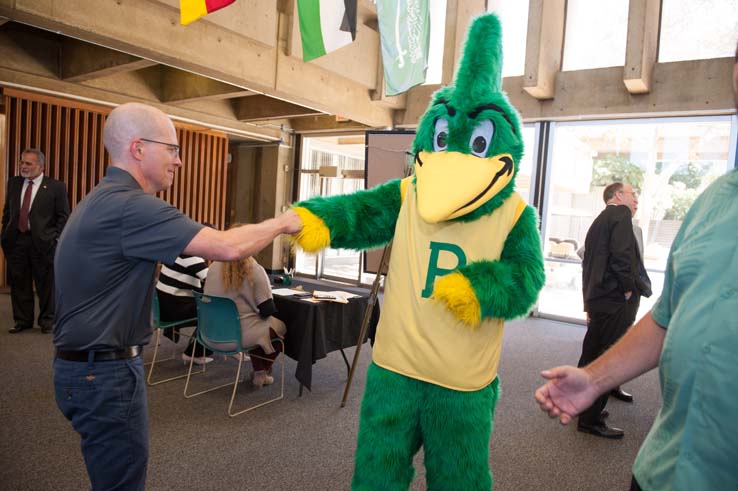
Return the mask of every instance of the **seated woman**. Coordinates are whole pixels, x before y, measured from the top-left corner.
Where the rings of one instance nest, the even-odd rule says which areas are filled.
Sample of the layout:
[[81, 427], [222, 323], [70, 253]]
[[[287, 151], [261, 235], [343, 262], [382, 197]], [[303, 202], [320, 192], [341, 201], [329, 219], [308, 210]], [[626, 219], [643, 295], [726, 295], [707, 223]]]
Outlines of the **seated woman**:
[[[197, 310], [192, 291], [203, 292], [203, 284], [208, 274], [208, 264], [202, 257], [183, 255], [177, 257], [174, 264], [166, 265], [162, 264], [156, 286], [156, 292], [158, 296], [160, 312], [160, 320], [166, 322], [175, 322], [193, 319], [192, 326], [196, 326]], [[194, 364], [204, 364], [213, 361], [208, 355], [212, 353], [208, 350], [198, 353], [202, 356], [195, 356], [194, 332], [181, 358], [188, 363], [194, 355]], [[165, 335], [177, 343], [179, 339], [179, 328], [169, 328], [164, 331]], [[187, 327], [184, 323], [181, 327]]]
[[[240, 261], [228, 262], [214, 262], [210, 265], [207, 282], [205, 286], [205, 294], [230, 298], [236, 303], [240, 318], [243, 348], [256, 345], [260, 347], [252, 351], [251, 362], [253, 367], [252, 384], [257, 388], [274, 383], [271, 371], [273, 362], [279, 353], [270, 340], [276, 337], [284, 338], [286, 327], [282, 321], [272, 316], [276, 310], [267, 273], [251, 256]], [[282, 345], [278, 343], [277, 347], [281, 350]]]

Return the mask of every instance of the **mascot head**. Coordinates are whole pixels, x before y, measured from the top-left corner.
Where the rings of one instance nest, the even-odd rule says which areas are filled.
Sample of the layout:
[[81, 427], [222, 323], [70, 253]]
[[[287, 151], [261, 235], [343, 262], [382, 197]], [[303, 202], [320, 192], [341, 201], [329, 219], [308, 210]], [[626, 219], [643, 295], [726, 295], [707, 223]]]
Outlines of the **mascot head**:
[[514, 191], [514, 180], [523, 152], [523, 146], [519, 116], [501, 90], [502, 51], [500, 22], [494, 14], [486, 14], [475, 19], [471, 25], [460, 65], [453, 84], [442, 88], [434, 93], [429, 107], [421, 118], [413, 146], [418, 207], [421, 216], [428, 224], [450, 220], [471, 221], [496, 209]]

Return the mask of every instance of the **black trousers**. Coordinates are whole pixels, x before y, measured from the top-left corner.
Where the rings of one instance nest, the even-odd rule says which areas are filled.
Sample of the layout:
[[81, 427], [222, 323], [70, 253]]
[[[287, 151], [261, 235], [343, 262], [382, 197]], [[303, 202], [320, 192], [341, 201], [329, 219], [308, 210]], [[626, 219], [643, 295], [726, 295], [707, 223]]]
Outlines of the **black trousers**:
[[30, 233], [19, 233], [13, 247], [6, 254], [8, 269], [8, 278], [10, 283], [12, 308], [15, 324], [26, 327], [34, 327], [34, 308], [35, 302], [33, 288], [34, 282], [39, 299], [39, 310], [38, 325], [52, 327], [54, 320], [53, 254], [42, 254], [36, 250]]
[[[158, 295], [160, 310], [160, 321], [173, 322], [190, 319], [197, 319], [197, 309], [194, 297], [175, 296], [158, 290], [154, 293]], [[195, 345], [194, 336], [197, 334], [195, 330], [184, 352], [187, 356], [209, 356], [213, 351], [198, 345], [197, 355], [195, 355]], [[197, 326], [197, 320], [188, 325], [184, 324], [178, 327], [170, 328], [164, 330], [163, 334], [175, 343], [179, 341], [180, 336], [179, 331], [179, 327]]]
[[[640, 296], [633, 294], [630, 300], [624, 302], [613, 312], [589, 312], [589, 321], [583, 343], [582, 352], [578, 366], [583, 367], [595, 360], [620, 339], [633, 324], [635, 320], [640, 302]], [[596, 399], [590, 408], [581, 413], [579, 417], [579, 424], [592, 426], [600, 423], [600, 416], [606, 405], [608, 398], [607, 392]]]

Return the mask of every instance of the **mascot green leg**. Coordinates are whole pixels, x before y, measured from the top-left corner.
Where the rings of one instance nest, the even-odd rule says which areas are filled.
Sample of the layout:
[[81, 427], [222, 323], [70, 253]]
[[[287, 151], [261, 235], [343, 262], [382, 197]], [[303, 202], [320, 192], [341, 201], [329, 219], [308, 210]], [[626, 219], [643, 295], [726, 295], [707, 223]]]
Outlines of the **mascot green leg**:
[[456, 391], [406, 377], [382, 368], [372, 363], [368, 369], [366, 387], [363, 398], [352, 488], [356, 491], [382, 490], [386, 491], [407, 490], [414, 476], [413, 457], [422, 445], [424, 449], [427, 485], [427, 490], [442, 491], [460, 490], [479, 491], [492, 489], [493, 481], [489, 466], [489, 442], [493, 425], [493, 413], [499, 394], [498, 378], [482, 390], [470, 392]]

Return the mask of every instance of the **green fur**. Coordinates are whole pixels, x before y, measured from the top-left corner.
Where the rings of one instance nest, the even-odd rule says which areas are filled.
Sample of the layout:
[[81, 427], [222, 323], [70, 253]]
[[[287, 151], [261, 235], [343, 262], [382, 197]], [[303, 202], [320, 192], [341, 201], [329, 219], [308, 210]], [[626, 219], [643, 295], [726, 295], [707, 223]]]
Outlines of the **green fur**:
[[470, 280], [480, 304], [483, 318], [497, 318], [510, 319], [526, 315], [535, 303], [539, 292], [545, 283], [544, 268], [535, 210], [529, 205], [523, 212], [515, 226], [506, 239], [500, 261], [481, 261], [472, 263], [458, 270]]
[[[385, 370], [372, 363], [369, 368], [362, 406], [352, 490], [407, 490], [414, 475], [412, 460], [422, 445], [424, 450], [428, 489], [490, 490], [493, 485], [488, 463], [493, 411], [499, 395], [498, 380], [478, 392], [455, 391]], [[475, 128], [485, 120], [492, 121], [494, 131], [485, 158], [510, 153], [514, 162], [514, 176], [507, 186], [480, 207], [453, 221], [470, 222], [492, 212], [512, 195], [523, 149], [520, 118], [501, 90], [502, 47], [499, 20], [489, 13], [474, 20], [467, 41], [467, 46], [453, 86], [442, 88], [434, 94], [429, 108], [420, 120], [413, 146], [414, 153], [434, 151], [433, 141], [436, 121], [441, 117], [448, 121], [447, 152], [471, 153], [470, 140]], [[545, 281], [536, 211], [527, 207], [506, 239], [500, 260], [476, 262], [458, 269], [470, 282], [479, 301], [483, 318], [513, 318], [527, 314]], [[328, 199], [316, 198], [300, 204], [322, 218], [330, 230], [332, 247], [366, 248], [384, 244], [392, 239], [401, 203], [398, 180], [367, 192]], [[439, 326], [429, 325], [417, 328], [432, 329]]]
[[[453, 85], [441, 88], [433, 96], [430, 106], [421, 119], [413, 144], [413, 152], [427, 151], [432, 152], [435, 123], [440, 118], [446, 119], [449, 125], [448, 146], [446, 151], [470, 154], [470, 141], [473, 130], [482, 120], [491, 120], [495, 129], [493, 139], [485, 156], [490, 157], [505, 153], [511, 154], [514, 162], [514, 176], [508, 185], [486, 203], [470, 213], [452, 220], [460, 222], [474, 221], [498, 208], [514, 191], [515, 181], [523, 151], [520, 117], [500, 90], [502, 61], [501, 28], [496, 15], [490, 14], [476, 18], [472, 25], [466, 43], [470, 48], [465, 52]], [[495, 110], [485, 109], [473, 118], [468, 115], [478, 107], [492, 103], [504, 111], [504, 115]], [[450, 114], [449, 105], [455, 114]]]
[[357, 491], [407, 491], [414, 475], [413, 456], [423, 447], [427, 486], [431, 490], [468, 490], [473, 491], [490, 490], [493, 485], [489, 464], [489, 442], [493, 427], [493, 414], [500, 392], [498, 378], [481, 390], [469, 392], [456, 391], [400, 375], [371, 363], [369, 367], [361, 410], [360, 424], [352, 490]]
[[503, 53], [502, 46], [502, 29], [499, 19], [495, 14], [478, 16], [471, 24], [464, 47], [463, 54], [455, 79], [455, 85], [460, 93], [467, 94], [470, 99], [478, 101], [490, 91], [500, 93], [502, 82]]
[[306, 208], [323, 220], [330, 231], [331, 247], [360, 250], [384, 246], [392, 240], [401, 204], [400, 179], [387, 182], [372, 189], [328, 198], [317, 197], [294, 204]]

